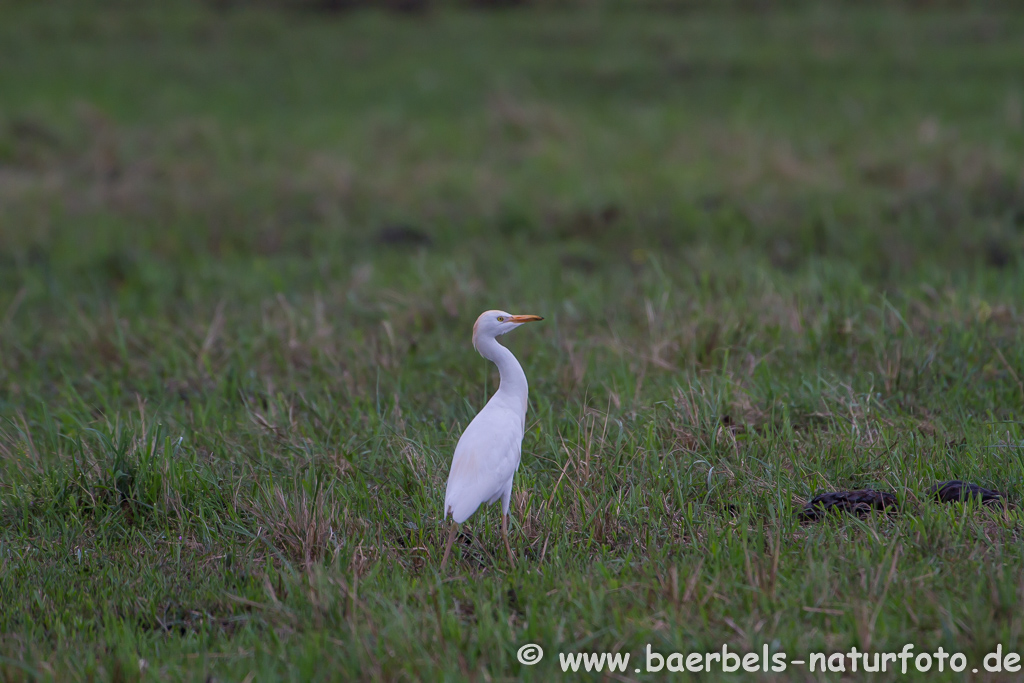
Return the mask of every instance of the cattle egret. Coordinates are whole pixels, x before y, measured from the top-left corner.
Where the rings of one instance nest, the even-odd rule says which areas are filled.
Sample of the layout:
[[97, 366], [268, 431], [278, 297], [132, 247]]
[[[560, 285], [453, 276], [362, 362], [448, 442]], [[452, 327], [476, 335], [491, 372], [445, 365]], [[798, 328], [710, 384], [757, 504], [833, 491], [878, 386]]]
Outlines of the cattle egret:
[[520, 463], [528, 396], [528, 383], [524, 371], [512, 352], [497, 342], [497, 337], [507, 333], [525, 323], [542, 320], [538, 315], [514, 315], [498, 310], [489, 310], [479, 316], [473, 328], [473, 344], [482, 357], [493, 362], [498, 368], [500, 380], [498, 389], [464, 431], [456, 447], [445, 492], [444, 517], [451, 516], [453, 521], [440, 569], [444, 569], [460, 524], [470, 517], [482, 504], [490, 504], [500, 499], [502, 504], [502, 534], [510, 560], [514, 564], [507, 531], [509, 506], [514, 475]]

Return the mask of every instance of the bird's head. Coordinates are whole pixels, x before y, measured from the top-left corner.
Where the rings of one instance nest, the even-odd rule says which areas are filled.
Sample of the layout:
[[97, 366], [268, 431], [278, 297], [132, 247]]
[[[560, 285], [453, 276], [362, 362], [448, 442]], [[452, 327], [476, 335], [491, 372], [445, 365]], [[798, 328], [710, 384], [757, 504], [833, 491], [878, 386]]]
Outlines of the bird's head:
[[479, 349], [479, 341], [488, 338], [492, 339], [507, 333], [525, 323], [543, 320], [542, 316], [532, 315], [515, 315], [499, 310], [489, 310], [481, 314], [475, 322], [473, 330], [473, 347]]

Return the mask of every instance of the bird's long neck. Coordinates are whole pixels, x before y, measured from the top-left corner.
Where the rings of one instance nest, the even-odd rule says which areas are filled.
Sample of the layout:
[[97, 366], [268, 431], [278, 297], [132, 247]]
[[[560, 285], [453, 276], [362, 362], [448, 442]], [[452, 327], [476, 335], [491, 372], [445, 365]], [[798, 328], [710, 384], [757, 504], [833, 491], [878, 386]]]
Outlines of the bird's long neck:
[[491, 400], [506, 404], [510, 407], [520, 411], [524, 418], [526, 413], [528, 392], [528, 384], [526, 376], [520, 364], [511, 351], [497, 342], [495, 338], [484, 338], [478, 342], [478, 351], [484, 358], [493, 362], [498, 368], [500, 381], [498, 390]]

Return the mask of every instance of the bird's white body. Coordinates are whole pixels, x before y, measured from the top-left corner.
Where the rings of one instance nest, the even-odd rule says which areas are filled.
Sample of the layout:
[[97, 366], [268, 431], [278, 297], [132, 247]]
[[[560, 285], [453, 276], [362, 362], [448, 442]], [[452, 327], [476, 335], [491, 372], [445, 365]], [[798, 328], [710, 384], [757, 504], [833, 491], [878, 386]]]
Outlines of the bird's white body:
[[462, 523], [472, 515], [481, 504], [489, 504], [501, 499], [503, 514], [508, 512], [513, 480], [521, 459], [521, 445], [524, 433], [526, 407], [525, 400], [521, 403], [515, 397], [503, 396], [500, 388], [471, 422], [460, 438], [455, 450], [445, 495], [445, 511], [450, 513], [456, 523]]
[[459, 525], [470, 517], [480, 506], [502, 500], [502, 515], [508, 515], [513, 480], [521, 459], [521, 446], [524, 433], [528, 394], [528, 383], [522, 367], [511, 352], [497, 342], [496, 338], [525, 322], [539, 320], [539, 316], [514, 316], [502, 311], [487, 311], [479, 317], [474, 328], [473, 343], [482, 356], [497, 365], [500, 378], [499, 388], [464, 431], [456, 447], [447, 484], [443, 512]]

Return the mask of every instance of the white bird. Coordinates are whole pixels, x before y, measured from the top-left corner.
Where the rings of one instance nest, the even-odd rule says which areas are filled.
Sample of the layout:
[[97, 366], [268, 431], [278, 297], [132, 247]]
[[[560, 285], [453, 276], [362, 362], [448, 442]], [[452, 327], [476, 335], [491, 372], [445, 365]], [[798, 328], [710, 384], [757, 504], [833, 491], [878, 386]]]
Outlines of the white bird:
[[496, 338], [526, 323], [544, 319], [535, 315], [514, 315], [498, 310], [489, 310], [479, 316], [473, 328], [473, 344], [482, 357], [493, 362], [498, 368], [500, 380], [498, 389], [464, 431], [456, 447], [447, 484], [444, 505], [444, 517], [452, 516], [453, 521], [440, 569], [445, 566], [460, 524], [470, 517], [482, 504], [490, 504], [500, 499], [502, 504], [502, 534], [510, 560], [514, 564], [507, 531], [508, 515], [513, 479], [520, 463], [528, 396], [528, 383], [524, 371], [512, 352], [498, 343]]

